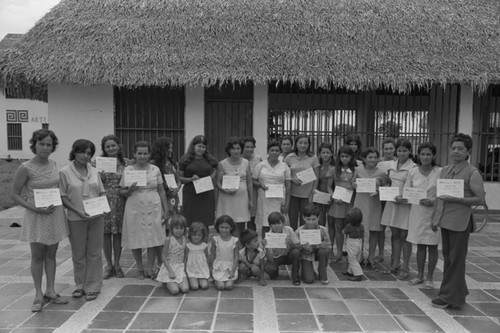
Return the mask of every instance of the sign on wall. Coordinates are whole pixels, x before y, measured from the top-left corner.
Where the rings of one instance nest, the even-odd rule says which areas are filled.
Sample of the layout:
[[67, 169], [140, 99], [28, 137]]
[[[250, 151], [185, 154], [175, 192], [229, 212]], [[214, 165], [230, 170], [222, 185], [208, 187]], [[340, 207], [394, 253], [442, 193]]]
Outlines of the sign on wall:
[[21, 122], [28, 122], [29, 119], [28, 110], [7, 110], [6, 113], [6, 121], [8, 122], [12, 122], [16, 123]]

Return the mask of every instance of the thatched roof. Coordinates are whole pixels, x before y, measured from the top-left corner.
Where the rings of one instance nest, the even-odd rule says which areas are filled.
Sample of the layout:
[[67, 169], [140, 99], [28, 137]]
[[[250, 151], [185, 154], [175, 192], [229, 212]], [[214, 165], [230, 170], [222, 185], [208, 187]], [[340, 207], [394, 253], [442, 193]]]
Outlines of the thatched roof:
[[19, 74], [34, 83], [75, 83], [87, 85], [110, 84], [116, 86], [210, 85], [226, 81], [241, 81], [252, 80], [257, 83], [279, 80], [299, 82], [302, 86], [311, 82], [324, 87], [330, 85], [358, 89], [385, 87], [402, 90], [415, 86], [427, 87], [431, 84], [456, 82], [469, 84], [482, 91], [490, 81], [500, 79], [499, 0], [62, 0], [29, 31], [10, 55], [0, 82], [13, 81]]

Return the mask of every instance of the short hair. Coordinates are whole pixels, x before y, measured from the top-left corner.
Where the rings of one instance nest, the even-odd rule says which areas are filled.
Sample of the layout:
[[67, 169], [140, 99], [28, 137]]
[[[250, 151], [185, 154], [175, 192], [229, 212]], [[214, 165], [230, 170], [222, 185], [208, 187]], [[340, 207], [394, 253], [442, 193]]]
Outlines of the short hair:
[[324, 163], [323, 162], [321, 156], [320, 156], [322, 149], [328, 149], [330, 150], [332, 154], [332, 159], [331, 157], [332, 163], [330, 164], [334, 165], [334, 151], [333, 146], [331, 143], [327, 142], [322, 142], [319, 146], [317, 152], [319, 159], [320, 164]]
[[169, 224], [169, 228], [170, 234], [171, 236], [175, 227], [180, 227], [184, 228], [184, 234], [186, 233], [187, 223], [186, 219], [183, 215], [179, 214], [175, 214], [171, 219]]
[[357, 145], [359, 150], [362, 147], [361, 138], [359, 135], [351, 133], [345, 136], [344, 143], [345, 145], [349, 145], [351, 142], [355, 142]]
[[350, 208], [346, 214], [346, 223], [350, 223], [353, 226], [359, 226], [362, 222], [363, 218], [363, 214], [361, 210], [359, 208], [356, 207]]
[[145, 141], [139, 141], [134, 144], [133, 149], [134, 153], [138, 152], [137, 151], [137, 148], [141, 148], [140, 147], [144, 148], [144, 147], [148, 148], [148, 153], [151, 153], [151, 148], [149, 144], [149, 142]]
[[319, 217], [320, 213], [319, 207], [312, 203], [308, 203], [310, 204], [306, 205], [303, 211], [303, 216], [305, 217], [309, 217], [313, 215]]
[[280, 146], [283, 142], [283, 141], [287, 140], [290, 141], [290, 144], [293, 145], [293, 141], [294, 142], [292, 137], [288, 135], [283, 136], [281, 137], [279, 143], [280, 141]]
[[246, 136], [248, 137], [245, 137], [242, 139], [245, 145], [248, 142], [252, 142], [254, 146], [256, 145], [256, 141], [254, 137], [250, 136]]
[[267, 145], [267, 151], [268, 151], [273, 147], [278, 147], [281, 152], [281, 146], [280, 142], [279, 142], [275, 140], [271, 140]]
[[216, 219], [214, 228], [219, 234], [219, 228], [221, 224], [225, 223], [230, 225], [230, 231], [233, 232], [236, 226], [235, 222], [232, 217], [231, 217], [228, 215], [222, 215]]
[[383, 148], [385, 144], [391, 144], [395, 147], [396, 146], [396, 142], [394, 138], [390, 137], [386, 137], [383, 141], [382, 144], [382, 148]]
[[244, 143], [242, 139], [239, 137], [230, 137], [227, 142], [225, 147], [225, 151], [228, 156], [230, 156], [230, 150], [233, 149], [234, 145], [239, 145], [241, 149], [242, 152], [244, 148]]
[[242, 231], [240, 235], [239, 240], [242, 245], [245, 245], [252, 241], [253, 239], [258, 238], [258, 233], [250, 229], [246, 229]]
[[73, 143], [71, 151], [69, 155], [69, 159], [70, 161], [74, 161], [76, 156], [76, 154], [84, 152], [86, 149], [90, 148], [91, 150], [91, 157], [94, 156], [96, 149], [94, 144], [92, 141], [85, 139], [78, 139]]
[[[381, 158], [380, 157], [380, 154], [378, 150], [376, 148], [372, 147], [367, 147], [369, 148], [364, 149], [361, 155], [361, 156], [364, 160], [369, 154], [374, 153], [377, 155], [377, 159]], [[363, 161], [364, 166], [365, 165], [365, 161]]]
[[412, 151], [412, 146], [411, 142], [407, 139], [399, 139], [396, 144], [396, 150], [400, 147], [402, 147], [407, 148], [410, 152], [411, 155]]
[[279, 212], [275, 211], [276, 212], [271, 212], [268, 217], [268, 223], [271, 225], [282, 223], [284, 224], [285, 222], [285, 216]]
[[462, 133], [456, 133], [452, 138], [450, 143], [450, 147], [454, 142], [463, 142], [467, 150], [471, 150], [473, 146], [473, 141], [470, 135], [469, 135]]
[[202, 222], [194, 221], [196, 222], [192, 222], [189, 228], [188, 237], [189, 240], [192, 241], [192, 236], [197, 233], [200, 232], [201, 232], [202, 236], [202, 242], [207, 242], [208, 236], [208, 232], [206, 227]]
[[422, 150], [426, 148], [430, 150], [431, 150], [432, 153], [434, 158], [433, 159], [431, 163], [432, 167], [436, 165], [435, 158], [437, 153], [437, 149], [435, 145], [431, 142], [425, 142], [421, 144], [420, 144], [417, 149], [417, 164], [421, 165], [420, 157], [419, 157]]
[[30, 150], [36, 155], [36, 151], [35, 147], [37, 142], [49, 137], [52, 139], [52, 152], [54, 152], [59, 142], [57, 137], [53, 131], [46, 129], [41, 129], [34, 131], [30, 140]]
[[119, 148], [117, 155], [117, 157], [120, 163], [124, 165], [125, 163], [124, 157], [123, 155], [122, 148], [120, 140], [116, 135], [112, 134], [103, 137], [101, 141], [101, 145], [102, 155], [104, 157], [108, 157], [108, 155], [105, 151], [105, 146], [106, 142], [110, 140], [115, 141]]
[[301, 139], [306, 138], [308, 141], [308, 147], [306, 153], [308, 156], [312, 156], [313, 154], [311, 150], [312, 142], [311, 137], [306, 134], [300, 134], [295, 137], [293, 152], [298, 155], [298, 151], [297, 142]]

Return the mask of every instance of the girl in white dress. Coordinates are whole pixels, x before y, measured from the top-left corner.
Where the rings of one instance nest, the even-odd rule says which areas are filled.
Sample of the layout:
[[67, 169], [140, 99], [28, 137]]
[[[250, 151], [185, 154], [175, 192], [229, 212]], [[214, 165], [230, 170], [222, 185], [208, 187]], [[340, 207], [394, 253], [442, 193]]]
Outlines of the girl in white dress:
[[185, 273], [185, 256], [187, 239], [185, 235], [187, 223], [185, 217], [181, 215], [174, 215], [171, 220], [169, 228], [170, 232], [170, 236], [166, 240], [164, 244], [162, 257], [163, 263], [157, 277], [157, 281], [165, 283], [168, 291], [173, 295], [180, 293], [178, 292], [187, 293], [189, 290], [189, 286], [187, 277]]
[[206, 289], [208, 288], [208, 280], [210, 276], [210, 271], [208, 263], [208, 246], [206, 242], [208, 232], [205, 226], [202, 222], [193, 222], [190, 227], [188, 237], [189, 241], [186, 246], [186, 252], [185, 256], [186, 260], [186, 272], [191, 290]]
[[228, 214], [218, 217], [215, 223], [215, 229], [219, 234], [213, 237], [211, 253], [213, 265], [213, 269], [212, 273], [216, 288], [219, 290], [229, 290], [233, 289], [234, 283], [238, 276], [237, 268], [238, 264], [239, 253], [237, 245], [238, 239], [230, 234], [235, 230], [235, 222]]

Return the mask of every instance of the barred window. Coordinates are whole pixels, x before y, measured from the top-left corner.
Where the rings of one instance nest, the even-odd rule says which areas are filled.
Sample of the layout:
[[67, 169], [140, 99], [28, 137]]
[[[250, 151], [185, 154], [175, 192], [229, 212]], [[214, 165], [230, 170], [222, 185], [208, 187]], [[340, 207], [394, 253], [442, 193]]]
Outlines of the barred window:
[[21, 124], [17, 123], [8, 123], [7, 126], [7, 136], [8, 150], [22, 150], [22, 129]]

